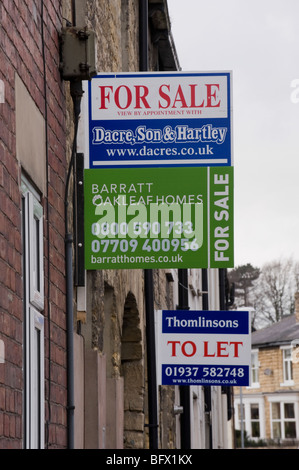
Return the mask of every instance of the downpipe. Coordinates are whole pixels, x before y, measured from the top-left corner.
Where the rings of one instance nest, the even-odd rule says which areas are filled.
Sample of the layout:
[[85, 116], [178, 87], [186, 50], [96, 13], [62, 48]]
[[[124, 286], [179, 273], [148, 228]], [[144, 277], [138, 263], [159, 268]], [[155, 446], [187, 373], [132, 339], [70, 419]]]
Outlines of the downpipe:
[[67, 434], [67, 443], [68, 449], [74, 449], [74, 414], [75, 410], [74, 393], [74, 324], [73, 301], [73, 237], [68, 225], [68, 205], [70, 181], [76, 155], [78, 127], [81, 108], [81, 102], [83, 94], [82, 82], [79, 80], [70, 82], [70, 90], [73, 102], [74, 112], [74, 135], [71, 158], [67, 175], [65, 191], [65, 253], [66, 275], [66, 299], [67, 343]]
[[[158, 449], [158, 421], [157, 398], [156, 364], [155, 338], [154, 315], [154, 297], [153, 293], [154, 289], [153, 280], [153, 271], [150, 269], [144, 269], [145, 302], [146, 324], [147, 354], [148, 384], [148, 388], [149, 436], [149, 445], [150, 449], [154, 450]], [[148, 0], [139, 0], [139, 68], [142, 73], [148, 71]]]

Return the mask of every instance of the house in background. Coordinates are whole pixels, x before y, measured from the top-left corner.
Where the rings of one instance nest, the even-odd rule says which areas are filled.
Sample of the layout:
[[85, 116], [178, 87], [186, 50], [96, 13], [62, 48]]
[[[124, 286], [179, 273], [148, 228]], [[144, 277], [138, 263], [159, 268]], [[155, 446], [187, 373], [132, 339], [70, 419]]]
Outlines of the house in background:
[[234, 394], [235, 424], [236, 430], [244, 430], [248, 438], [253, 441], [263, 440], [267, 444], [271, 443], [285, 446], [298, 445], [299, 437], [299, 292], [295, 296], [296, 303], [295, 314], [284, 317], [280, 322], [252, 333], [252, 353], [251, 386], [236, 389]]

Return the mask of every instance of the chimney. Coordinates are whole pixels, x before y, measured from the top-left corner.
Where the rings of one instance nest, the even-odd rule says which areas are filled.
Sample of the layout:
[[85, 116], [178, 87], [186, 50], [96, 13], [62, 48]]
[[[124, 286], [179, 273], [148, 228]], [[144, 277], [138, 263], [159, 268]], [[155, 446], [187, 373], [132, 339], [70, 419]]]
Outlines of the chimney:
[[295, 295], [295, 311], [296, 323], [299, 323], [299, 292], [296, 292]]

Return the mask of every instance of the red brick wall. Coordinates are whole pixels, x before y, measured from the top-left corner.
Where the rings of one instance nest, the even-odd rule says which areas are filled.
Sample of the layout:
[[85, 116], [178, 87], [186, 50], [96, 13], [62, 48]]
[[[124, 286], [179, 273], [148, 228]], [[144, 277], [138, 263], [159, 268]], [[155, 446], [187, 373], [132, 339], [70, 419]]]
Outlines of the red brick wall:
[[[20, 178], [21, 170], [16, 154], [15, 91], [15, 71], [19, 75], [40, 111], [45, 118], [44, 68], [42, 42], [41, 11], [42, 0], [0, 0], [0, 76], [5, 88], [5, 102], [0, 104], [0, 338], [5, 344], [5, 363], [0, 365], [0, 449], [23, 448], [22, 400], [23, 390], [23, 354], [22, 259]], [[46, 448], [66, 448], [66, 342], [64, 256], [64, 187], [66, 167], [66, 148], [64, 84], [59, 75], [59, 56], [58, 33], [61, 27], [62, 16], [60, 0], [45, 0], [44, 5], [44, 52], [46, 61], [48, 154], [48, 187], [43, 199], [45, 219], [45, 300], [45, 324], [46, 328], [45, 359], [46, 382], [45, 387], [46, 409], [46, 419], [49, 423], [46, 434]], [[48, 306], [47, 297], [49, 292], [50, 300], [50, 324], [51, 346], [49, 349]], [[48, 290], [47, 265], [48, 256], [50, 260], [50, 281]], [[49, 252], [47, 242], [48, 232], [50, 243]], [[49, 388], [49, 370], [51, 381]], [[49, 352], [51, 361], [49, 368]], [[47, 206], [47, 192], [49, 197]]]

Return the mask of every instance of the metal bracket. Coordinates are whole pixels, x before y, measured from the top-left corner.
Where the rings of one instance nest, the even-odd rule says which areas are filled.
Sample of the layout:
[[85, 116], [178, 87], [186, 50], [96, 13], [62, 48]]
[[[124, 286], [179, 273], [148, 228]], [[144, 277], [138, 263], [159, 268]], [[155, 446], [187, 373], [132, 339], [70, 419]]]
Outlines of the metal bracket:
[[87, 29], [88, 28], [64, 27], [60, 35], [60, 69], [63, 80], [89, 80], [96, 75], [96, 53], [95, 36], [94, 32]]

